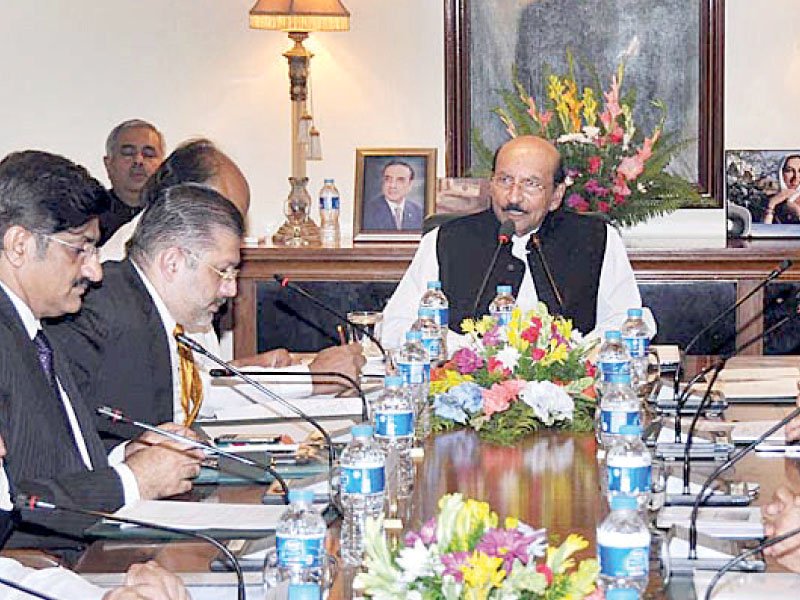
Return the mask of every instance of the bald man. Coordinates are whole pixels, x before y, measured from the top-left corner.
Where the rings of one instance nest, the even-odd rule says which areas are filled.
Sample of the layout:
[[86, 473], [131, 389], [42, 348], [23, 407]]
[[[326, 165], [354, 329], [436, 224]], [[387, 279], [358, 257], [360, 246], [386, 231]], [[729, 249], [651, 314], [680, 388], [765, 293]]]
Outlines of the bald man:
[[[452, 350], [462, 344], [460, 324], [465, 318], [486, 315], [497, 285], [511, 285], [519, 307], [527, 311], [543, 300], [551, 312], [571, 319], [582, 333], [598, 332], [621, 326], [628, 308], [641, 307], [641, 299], [623, 243], [615, 229], [599, 219], [574, 213], [561, 207], [567, 184], [559, 152], [549, 141], [535, 136], [520, 136], [504, 144], [496, 153], [491, 181], [491, 209], [451, 221], [425, 235], [410, 266], [384, 310], [383, 342], [389, 347], [397, 347], [415, 319], [419, 301], [429, 281], [439, 280], [450, 303], [448, 347]], [[500, 225], [508, 220], [513, 224], [512, 242], [501, 249], [484, 291], [478, 301], [477, 314], [473, 314], [472, 307], [497, 245]], [[538, 242], [541, 252], [537, 252], [533, 242]]]

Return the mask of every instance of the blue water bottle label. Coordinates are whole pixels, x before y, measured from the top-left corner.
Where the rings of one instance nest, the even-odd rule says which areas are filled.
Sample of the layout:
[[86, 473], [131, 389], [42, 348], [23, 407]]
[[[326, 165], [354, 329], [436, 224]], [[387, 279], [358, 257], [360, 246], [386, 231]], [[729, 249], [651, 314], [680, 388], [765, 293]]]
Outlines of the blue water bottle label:
[[648, 575], [649, 569], [649, 548], [645, 547], [625, 548], [613, 547], [598, 545], [598, 550], [601, 574], [605, 576], [625, 578], [630, 577], [644, 577]]
[[434, 311], [434, 321], [441, 327], [447, 327], [449, 322], [449, 308], [439, 308]]
[[650, 339], [645, 336], [637, 336], [635, 337], [624, 337], [623, 340], [627, 347], [630, 355], [634, 358], [641, 358], [647, 356], [650, 344]]
[[440, 353], [441, 341], [439, 337], [423, 337], [422, 343], [429, 355], [432, 360], [437, 359]]
[[608, 488], [610, 492], [615, 492], [627, 494], [638, 493], [646, 493], [650, 491], [651, 487], [651, 465], [648, 465], [634, 467], [620, 466], [608, 466]]
[[340, 206], [340, 198], [337, 196], [326, 197], [322, 196], [320, 199], [320, 210], [339, 210]]
[[412, 411], [375, 412], [375, 435], [379, 437], [387, 437], [391, 438], [400, 437], [407, 437], [412, 435], [414, 430], [414, 420]]
[[397, 366], [399, 374], [403, 377], [404, 384], [408, 385], [421, 384], [430, 380], [430, 363], [414, 363], [398, 362]]
[[621, 411], [607, 410], [603, 409], [601, 412], [600, 423], [602, 432], [614, 435], [618, 435], [622, 427], [626, 425], [634, 425], [641, 426], [641, 421], [639, 411]]
[[377, 467], [355, 468], [342, 467], [341, 472], [341, 488], [344, 493], [369, 495], [383, 492], [385, 488], [385, 467], [382, 465]]
[[502, 327], [507, 325], [511, 322], [512, 315], [511, 311], [496, 311], [490, 314], [497, 320], [497, 324]]
[[630, 383], [630, 363], [627, 361], [604, 361], [598, 363], [602, 376], [602, 381], [606, 383]]
[[279, 564], [283, 566], [296, 565], [301, 565], [307, 567], [321, 567], [324, 541], [324, 536], [283, 536], [279, 534], [276, 537], [276, 545]]

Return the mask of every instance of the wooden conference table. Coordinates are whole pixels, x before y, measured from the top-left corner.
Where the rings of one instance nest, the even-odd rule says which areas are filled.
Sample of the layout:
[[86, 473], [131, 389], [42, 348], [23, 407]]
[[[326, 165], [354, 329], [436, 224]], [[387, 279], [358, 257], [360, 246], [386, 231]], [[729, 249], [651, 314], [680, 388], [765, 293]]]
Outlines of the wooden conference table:
[[[418, 463], [410, 523], [413, 529], [436, 512], [436, 503], [442, 494], [459, 491], [468, 497], [488, 501], [500, 517], [515, 516], [536, 527], [545, 527], [562, 541], [568, 533], [578, 533], [590, 540], [590, 547], [578, 557], [585, 558], [595, 555], [595, 529], [607, 512], [606, 503], [601, 494], [594, 435], [553, 432], [543, 432], [532, 435], [513, 447], [502, 447], [482, 442], [473, 432], [462, 430], [436, 436], [426, 442], [424, 459]], [[205, 572], [215, 551], [204, 544], [192, 542], [149, 543], [133, 544], [129, 540], [124, 542], [103, 541], [93, 544], [79, 563], [77, 570], [88, 573], [123, 572], [130, 563], [155, 558], [166, 568], [183, 573]], [[759, 504], [769, 500], [779, 485], [790, 485], [800, 494], [800, 461], [781, 458], [765, 458], [753, 455], [744, 459], [736, 468], [736, 479], [760, 482]], [[745, 420], [778, 418], [793, 408], [785, 406], [735, 406], [729, 409], [727, 418]], [[219, 487], [212, 492], [214, 497], [227, 502], [258, 502], [263, 489], [255, 487]], [[338, 579], [330, 598], [335, 599], [351, 598], [352, 571], [346, 571]], [[653, 573], [648, 597], [664, 597], [659, 573]]]

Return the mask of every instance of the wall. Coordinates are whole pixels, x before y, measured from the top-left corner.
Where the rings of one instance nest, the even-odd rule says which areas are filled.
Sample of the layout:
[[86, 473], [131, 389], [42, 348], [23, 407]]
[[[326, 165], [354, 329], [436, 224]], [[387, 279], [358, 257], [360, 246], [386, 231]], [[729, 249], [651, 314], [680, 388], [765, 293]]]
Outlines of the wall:
[[[70, 156], [104, 179], [101, 156], [106, 133], [117, 121], [136, 116], [161, 124], [170, 145], [201, 133], [214, 139], [236, 159], [250, 179], [253, 197], [249, 231], [259, 236], [282, 220], [281, 204], [287, 193], [289, 128], [288, 77], [283, 53], [290, 43], [282, 33], [249, 30], [246, 15], [254, 0], [52, 0], [42, 3], [8, 0], [0, 4], [0, 50], [5, 58], [0, 91], [0, 154], [28, 147], [46, 148]], [[443, 30], [442, 2], [434, 0], [345, 0], [353, 16], [349, 33], [314, 34], [308, 44], [316, 55], [312, 63], [315, 116], [323, 137], [324, 162], [309, 164], [312, 192], [325, 176], [334, 176], [346, 201], [343, 222], [350, 227], [355, 147], [408, 146], [439, 147], [439, 172], [444, 168]], [[726, 71], [726, 138], [728, 147], [800, 147], [793, 119], [800, 94], [800, 45], [792, 25], [800, 19], [800, 3], [795, 0], [727, 0]], [[673, 237], [675, 230], [694, 238], [711, 236], [721, 243], [724, 225], [723, 210], [685, 211], [633, 231], [634, 236]]]
[[[289, 157], [289, 108], [287, 63], [281, 54], [292, 45], [284, 33], [248, 29], [247, 15], [255, 0], [50, 0], [43, 3], [8, 0], [0, 3], [0, 52], [5, 58], [0, 88], [0, 156], [17, 149], [42, 148], [62, 153], [87, 166], [93, 174], [105, 180], [102, 158], [106, 134], [117, 122], [134, 116], [150, 120], [162, 128], [171, 147], [190, 136], [205, 135], [215, 140], [238, 162], [251, 182], [253, 197], [249, 228], [257, 236], [283, 222], [282, 203], [288, 193]], [[309, 164], [310, 188], [315, 195], [324, 177], [334, 176], [346, 202], [343, 220], [349, 232], [356, 147], [444, 147], [443, 49], [443, 13], [441, 3], [430, 0], [345, 0], [352, 15], [350, 33], [313, 34], [307, 45], [314, 54], [312, 69], [316, 124], [322, 134], [324, 161]], [[443, 150], [439, 170], [444, 171]]]

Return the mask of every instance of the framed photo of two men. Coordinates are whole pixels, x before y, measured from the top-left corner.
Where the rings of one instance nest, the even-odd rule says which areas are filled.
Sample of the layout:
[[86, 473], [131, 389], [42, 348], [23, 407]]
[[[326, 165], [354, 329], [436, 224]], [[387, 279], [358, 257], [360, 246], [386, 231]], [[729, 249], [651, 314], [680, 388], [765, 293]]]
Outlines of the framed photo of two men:
[[355, 241], [419, 241], [425, 216], [434, 213], [436, 170], [436, 148], [409, 148], [369, 149], [361, 148], [356, 150], [356, 168], [353, 236]]

